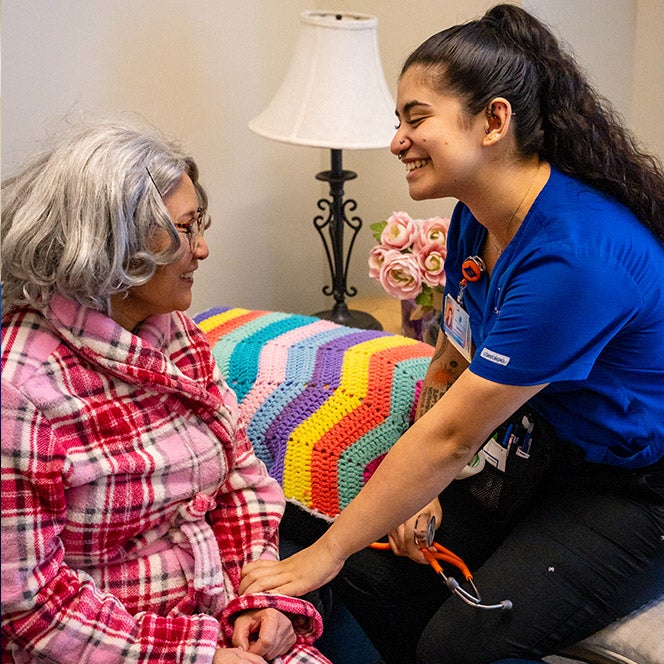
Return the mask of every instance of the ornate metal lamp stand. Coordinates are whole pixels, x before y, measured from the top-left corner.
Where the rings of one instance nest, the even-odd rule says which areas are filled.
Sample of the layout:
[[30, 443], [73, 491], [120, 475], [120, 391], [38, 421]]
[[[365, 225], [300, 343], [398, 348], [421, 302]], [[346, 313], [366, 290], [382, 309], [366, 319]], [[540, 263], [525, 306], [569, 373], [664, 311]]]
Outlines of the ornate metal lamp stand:
[[[331, 199], [320, 199], [317, 204], [319, 209], [328, 211], [327, 217], [319, 215], [314, 218], [313, 223], [323, 242], [331, 276], [331, 285], [324, 286], [322, 290], [325, 295], [333, 295], [335, 302], [332, 309], [315, 313], [318, 317], [344, 325], [366, 329], [382, 329], [380, 323], [368, 313], [349, 309], [344, 298], [356, 296], [357, 288], [347, 286], [347, 278], [349, 263], [355, 239], [362, 226], [362, 220], [356, 216], [348, 217], [346, 213], [356, 209], [357, 203], [352, 199], [344, 200], [344, 183], [357, 177], [356, 172], [342, 169], [342, 149], [331, 149], [331, 170], [319, 172], [315, 178], [329, 183]], [[352, 231], [346, 253], [344, 245], [344, 229], [346, 225]], [[328, 232], [328, 236], [323, 232], [326, 228]]]

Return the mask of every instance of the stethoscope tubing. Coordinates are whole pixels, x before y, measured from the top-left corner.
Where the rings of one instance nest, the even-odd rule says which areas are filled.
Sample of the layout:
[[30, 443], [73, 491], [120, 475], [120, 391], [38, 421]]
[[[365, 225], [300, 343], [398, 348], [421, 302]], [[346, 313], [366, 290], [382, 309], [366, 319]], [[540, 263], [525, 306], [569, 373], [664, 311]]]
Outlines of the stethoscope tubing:
[[483, 604], [481, 598], [480, 594], [475, 584], [472, 575], [469, 571], [465, 576], [468, 582], [472, 587], [474, 594], [470, 593], [462, 587], [455, 578], [447, 576], [438, 562], [435, 555], [427, 547], [420, 547], [420, 549], [431, 566], [441, 577], [450, 591], [461, 599], [467, 604], [476, 608], [491, 610], [510, 610], [514, 607], [510, 600], [503, 600], [496, 604]]
[[[431, 567], [439, 574], [450, 591], [470, 606], [481, 609], [492, 610], [509, 610], [513, 609], [513, 603], [507, 599], [495, 604], [484, 604], [474, 582], [472, 573], [463, 560], [451, 551], [434, 541], [435, 529], [435, 518], [424, 512], [417, 519], [414, 536], [416, 544]], [[456, 579], [445, 574], [438, 560], [442, 560], [457, 567], [463, 574], [466, 580], [472, 588], [473, 594], [463, 588]], [[390, 544], [386, 542], [374, 542], [369, 548], [387, 551], [391, 550]], [[420, 519], [427, 521], [425, 525], [418, 527]]]

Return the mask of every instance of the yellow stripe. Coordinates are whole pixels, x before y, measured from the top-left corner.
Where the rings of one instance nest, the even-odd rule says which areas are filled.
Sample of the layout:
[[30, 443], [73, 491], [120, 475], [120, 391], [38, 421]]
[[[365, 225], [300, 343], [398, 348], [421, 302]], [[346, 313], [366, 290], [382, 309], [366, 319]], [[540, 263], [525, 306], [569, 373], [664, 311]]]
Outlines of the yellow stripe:
[[294, 499], [311, 507], [311, 458], [314, 446], [322, 437], [346, 415], [356, 409], [366, 396], [369, 382], [369, 363], [374, 354], [387, 349], [416, 344], [416, 340], [394, 335], [369, 340], [353, 346], [344, 352], [340, 385], [315, 413], [311, 415], [294, 430], [288, 440], [284, 464], [284, 473], [283, 486], [286, 497]]
[[208, 318], [203, 319], [198, 325], [206, 334], [213, 329], [233, 319], [246, 314], [249, 313], [249, 310], [238, 308], [234, 308], [227, 311], [216, 314]]

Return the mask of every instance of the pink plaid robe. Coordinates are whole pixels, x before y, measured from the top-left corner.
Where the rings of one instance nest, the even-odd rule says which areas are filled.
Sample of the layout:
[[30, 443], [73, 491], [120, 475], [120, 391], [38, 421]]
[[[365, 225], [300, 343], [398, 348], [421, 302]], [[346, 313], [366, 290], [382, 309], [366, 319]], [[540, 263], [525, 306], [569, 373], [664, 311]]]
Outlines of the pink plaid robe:
[[277, 528], [284, 507], [282, 491], [254, 455], [243, 426], [238, 422], [236, 398], [220, 376], [204, 335], [188, 317], [179, 313], [149, 318], [134, 335], [108, 317], [57, 296], [45, 316], [31, 310], [17, 311], [3, 320], [2, 388], [2, 605], [3, 661], [46, 661], [78, 664], [151, 662], [211, 663], [217, 645], [230, 645], [233, 615], [247, 608], [274, 607], [292, 616], [299, 642], [277, 662], [328, 662], [311, 644], [321, 634], [321, 618], [307, 601], [276, 595], [237, 596], [241, 568], [249, 559], [277, 557]]

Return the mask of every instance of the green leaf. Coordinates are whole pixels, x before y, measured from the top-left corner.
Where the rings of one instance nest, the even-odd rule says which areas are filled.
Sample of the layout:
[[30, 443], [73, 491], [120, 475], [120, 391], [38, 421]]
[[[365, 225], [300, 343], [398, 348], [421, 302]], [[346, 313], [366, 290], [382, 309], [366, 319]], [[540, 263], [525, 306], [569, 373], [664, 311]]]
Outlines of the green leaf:
[[424, 307], [433, 307], [433, 295], [431, 287], [424, 285], [422, 291], [415, 299], [416, 304], [420, 305]]
[[384, 221], [377, 222], [370, 225], [370, 228], [372, 232], [373, 236], [377, 242], [380, 242], [381, 236], [383, 230], [387, 224], [387, 220], [382, 220]]

